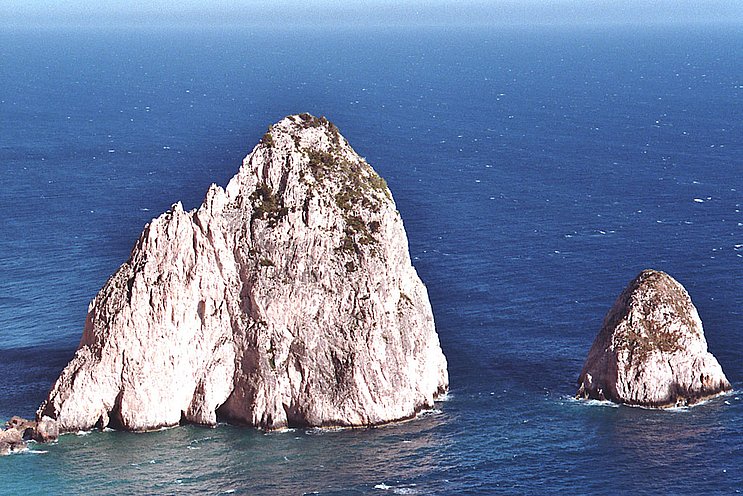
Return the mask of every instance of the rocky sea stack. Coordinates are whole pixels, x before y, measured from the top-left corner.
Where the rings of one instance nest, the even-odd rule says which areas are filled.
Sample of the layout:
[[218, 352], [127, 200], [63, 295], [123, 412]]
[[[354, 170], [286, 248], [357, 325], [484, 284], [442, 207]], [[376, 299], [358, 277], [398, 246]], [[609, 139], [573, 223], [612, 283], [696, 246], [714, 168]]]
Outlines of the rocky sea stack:
[[636, 277], [621, 294], [605, 318], [602, 327], [591, 348], [579, 379], [577, 397], [612, 401], [625, 404], [659, 408], [691, 405], [732, 388], [715, 357], [708, 351], [701, 321], [697, 311], [684, 287], [665, 272], [645, 270]]
[[186, 422], [213, 425], [219, 419], [269, 429], [291, 426], [369, 426], [412, 417], [448, 388], [446, 360], [439, 345], [427, 292], [410, 261], [405, 230], [386, 183], [326, 119], [305, 114], [290, 116], [271, 126], [225, 189], [212, 184], [201, 207], [186, 212], [179, 203], [145, 227], [129, 258], [107, 282], [90, 305], [80, 346], [36, 414], [57, 420], [61, 432], [103, 427], [143, 431]]

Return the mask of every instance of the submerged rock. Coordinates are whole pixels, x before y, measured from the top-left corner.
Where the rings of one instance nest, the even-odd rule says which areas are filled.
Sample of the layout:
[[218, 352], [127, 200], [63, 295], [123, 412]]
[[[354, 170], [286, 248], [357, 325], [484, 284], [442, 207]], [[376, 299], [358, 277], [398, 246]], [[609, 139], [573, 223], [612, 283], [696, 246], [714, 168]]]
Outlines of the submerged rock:
[[36, 414], [56, 419], [62, 432], [109, 426], [138, 432], [185, 422], [213, 425], [219, 418], [268, 429], [290, 426], [368, 426], [412, 417], [448, 388], [446, 361], [439, 344], [427, 293], [410, 261], [405, 230], [386, 184], [327, 120], [305, 114], [289, 116], [270, 128], [225, 189], [212, 184], [201, 207], [185, 212], [179, 203], [146, 226], [130, 257], [108, 281], [90, 305], [81, 342], [74, 357], [62, 373]]
[[695, 307], [683, 286], [665, 272], [645, 270], [636, 277], [621, 294], [605, 317], [603, 325], [590, 350], [579, 379], [578, 398], [588, 398], [649, 407], [670, 407], [688, 405], [732, 389], [714, 355], [708, 352], [701, 321]]

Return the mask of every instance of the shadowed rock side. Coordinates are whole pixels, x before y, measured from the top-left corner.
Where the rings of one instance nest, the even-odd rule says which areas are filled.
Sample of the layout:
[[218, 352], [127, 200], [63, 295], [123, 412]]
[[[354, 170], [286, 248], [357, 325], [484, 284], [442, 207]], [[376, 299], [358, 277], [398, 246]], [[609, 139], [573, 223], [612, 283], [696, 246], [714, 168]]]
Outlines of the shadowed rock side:
[[708, 352], [701, 321], [695, 307], [683, 286], [665, 272], [645, 270], [636, 277], [621, 294], [605, 318], [602, 327], [591, 348], [579, 379], [577, 397], [612, 401], [625, 404], [659, 408], [690, 405], [732, 388], [714, 356]]
[[331, 122], [304, 114], [289, 117], [272, 126], [225, 189], [212, 184], [201, 207], [188, 213], [178, 204], [146, 226], [130, 257], [109, 280], [91, 303], [79, 348], [36, 413], [57, 419], [62, 432], [105, 426], [140, 431], [187, 422], [211, 425], [220, 419], [270, 429], [292, 426], [367, 426], [412, 417], [448, 388], [446, 361], [438, 342], [427, 292], [411, 264], [403, 225], [385, 181], [353, 150]]

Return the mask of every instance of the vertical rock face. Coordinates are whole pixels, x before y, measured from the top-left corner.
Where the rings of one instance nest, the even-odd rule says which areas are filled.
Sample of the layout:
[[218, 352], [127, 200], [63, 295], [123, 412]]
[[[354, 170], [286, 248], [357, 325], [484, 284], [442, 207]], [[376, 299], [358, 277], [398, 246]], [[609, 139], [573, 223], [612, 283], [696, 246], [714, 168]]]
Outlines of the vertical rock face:
[[693, 404], [701, 400], [732, 389], [714, 355], [708, 352], [701, 321], [697, 311], [683, 286], [666, 273], [647, 269], [636, 277], [621, 294], [605, 318], [603, 325], [591, 348], [579, 379], [578, 398], [590, 398], [649, 407], [669, 407]]
[[146, 226], [130, 257], [108, 281], [91, 303], [78, 351], [58, 379], [36, 415], [57, 419], [61, 432], [107, 426], [131, 430], [149, 430], [186, 422], [214, 424], [218, 418], [268, 429], [290, 426], [365, 426], [407, 418], [427, 407], [448, 387], [446, 361], [439, 344], [426, 290], [411, 264], [403, 225], [385, 181], [351, 148], [332, 123], [304, 114], [291, 116], [272, 126], [225, 189], [212, 185], [199, 209], [187, 212], [178, 204]]

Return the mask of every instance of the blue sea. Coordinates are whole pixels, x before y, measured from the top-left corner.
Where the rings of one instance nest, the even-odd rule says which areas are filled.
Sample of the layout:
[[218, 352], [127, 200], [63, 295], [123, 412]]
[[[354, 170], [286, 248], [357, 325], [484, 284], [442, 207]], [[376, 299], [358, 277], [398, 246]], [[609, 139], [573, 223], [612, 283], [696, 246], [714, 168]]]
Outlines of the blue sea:
[[[2, 494], [464, 495], [497, 494], [726, 494], [743, 491], [743, 30], [722, 26], [626, 28], [513, 28], [203, 29], [169, 28], [11, 29], [0, 32], [0, 417], [32, 416], [79, 342], [89, 301], [128, 254], [144, 225], [179, 199], [188, 209], [198, 206], [212, 181], [224, 186], [271, 123], [298, 111], [327, 116], [388, 182], [406, 226], [414, 265], [428, 288], [443, 349], [449, 361], [451, 389], [447, 399], [416, 420], [380, 428], [344, 431], [302, 429], [271, 433], [224, 425], [213, 428], [187, 426], [146, 434], [96, 432], [65, 435], [58, 442], [0, 459]], [[667, 271], [685, 285], [702, 316], [709, 345], [736, 391], [691, 409], [656, 411], [574, 401], [576, 379], [605, 313], [626, 284], [645, 267]]]

